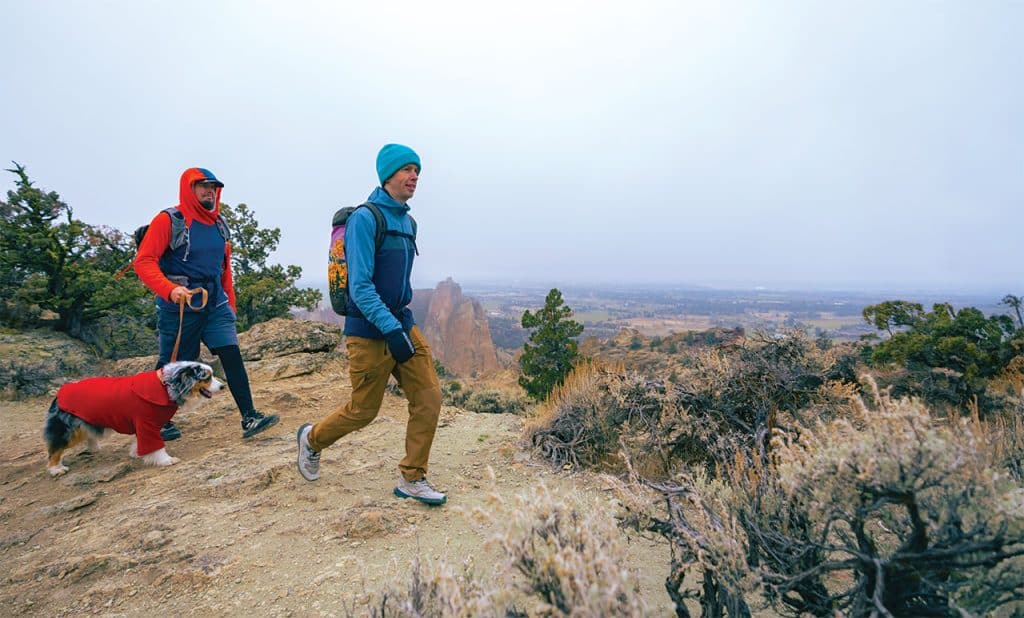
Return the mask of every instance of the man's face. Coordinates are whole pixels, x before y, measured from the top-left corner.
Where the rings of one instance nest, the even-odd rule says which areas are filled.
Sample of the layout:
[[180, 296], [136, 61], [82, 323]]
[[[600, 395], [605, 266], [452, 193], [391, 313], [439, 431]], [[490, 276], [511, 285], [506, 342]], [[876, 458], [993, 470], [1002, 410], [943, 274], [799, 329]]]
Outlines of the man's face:
[[412, 197], [416, 189], [418, 178], [418, 170], [416, 164], [411, 163], [402, 167], [385, 182], [384, 187], [388, 194], [397, 201], [404, 204]]
[[198, 201], [208, 210], [213, 210], [215, 206], [216, 192], [216, 185], [200, 182], [193, 185], [193, 191]]

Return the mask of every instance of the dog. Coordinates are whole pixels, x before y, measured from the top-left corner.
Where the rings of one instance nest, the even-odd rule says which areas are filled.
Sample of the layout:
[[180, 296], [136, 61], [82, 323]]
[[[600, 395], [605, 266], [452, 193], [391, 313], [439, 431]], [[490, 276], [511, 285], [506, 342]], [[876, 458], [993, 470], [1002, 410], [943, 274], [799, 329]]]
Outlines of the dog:
[[192, 409], [224, 388], [224, 383], [214, 377], [211, 367], [203, 363], [185, 361], [168, 364], [158, 370], [122, 377], [97, 377], [66, 384], [60, 387], [46, 415], [43, 432], [48, 455], [47, 470], [52, 477], [68, 472], [61, 459], [67, 450], [85, 441], [90, 452], [98, 450], [100, 438], [108, 431], [135, 436], [130, 453], [132, 457], [140, 457], [147, 465], [170, 466], [180, 460], [167, 454], [160, 433], [160, 428], [179, 411]]

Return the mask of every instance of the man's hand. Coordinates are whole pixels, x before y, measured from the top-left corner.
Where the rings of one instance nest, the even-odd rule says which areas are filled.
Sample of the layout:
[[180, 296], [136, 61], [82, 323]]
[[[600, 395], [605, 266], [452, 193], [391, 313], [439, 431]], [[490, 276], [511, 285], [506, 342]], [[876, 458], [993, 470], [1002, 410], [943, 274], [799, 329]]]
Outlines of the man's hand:
[[384, 334], [387, 346], [392, 355], [398, 363], [404, 363], [413, 357], [415, 353], [415, 348], [411, 340], [407, 334], [402, 328]]
[[176, 303], [180, 303], [182, 299], [188, 299], [189, 294], [189, 290], [182, 286], [178, 286], [173, 289], [170, 294], [170, 298], [171, 302]]

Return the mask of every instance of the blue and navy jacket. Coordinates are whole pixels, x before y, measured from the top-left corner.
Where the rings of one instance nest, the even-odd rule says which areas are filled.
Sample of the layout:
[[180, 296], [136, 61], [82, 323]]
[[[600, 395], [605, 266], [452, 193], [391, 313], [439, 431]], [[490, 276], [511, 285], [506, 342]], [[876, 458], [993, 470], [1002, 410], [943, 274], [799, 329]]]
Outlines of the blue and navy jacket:
[[379, 187], [366, 199], [379, 207], [389, 230], [407, 234], [410, 238], [387, 234], [379, 251], [375, 249], [376, 222], [372, 212], [365, 208], [358, 209], [349, 217], [345, 232], [345, 253], [348, 269], [349, 304], [344, 328], [345, 335], [377, 339], [382, 339], [384, 334], [401, 328], [408, 332], [415, 323], [412, 313], [408, 306], [412, 299], [411, 275], [416, 249], [412, 239], [414, 232], [408, 206], [395, 201], [386, 191]]

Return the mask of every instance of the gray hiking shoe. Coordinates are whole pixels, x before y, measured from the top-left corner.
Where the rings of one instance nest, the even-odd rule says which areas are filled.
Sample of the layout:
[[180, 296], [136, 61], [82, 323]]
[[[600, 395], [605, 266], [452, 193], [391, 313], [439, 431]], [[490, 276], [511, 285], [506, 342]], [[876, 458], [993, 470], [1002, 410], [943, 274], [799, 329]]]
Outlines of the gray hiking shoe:
[[429, 505], [441, 505], [446, 503], [446, 495], [438, 491], [431, 486], [425, 477], [416, 481], [408, 481], [401, 477], [399, 483], [393, 492], [396, 497], [403, 498], [411, 498]]
[[297, 433], [298, 452], [297, 459], [297, 466], [300, 473], [307, 481], [314, 481], [318, 479], [320, 475], [319, 470], [321, 452], [311, 449], [308, 438], [312, 428], [312, 424], [306, 423], [300, 427]]

